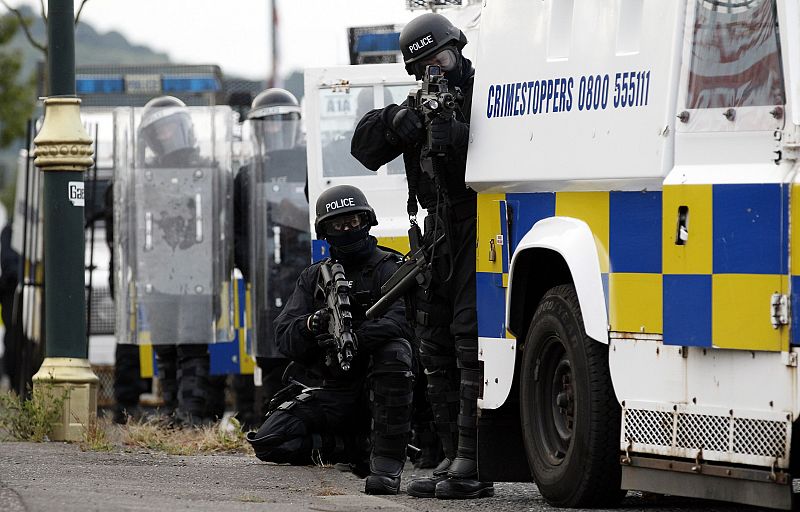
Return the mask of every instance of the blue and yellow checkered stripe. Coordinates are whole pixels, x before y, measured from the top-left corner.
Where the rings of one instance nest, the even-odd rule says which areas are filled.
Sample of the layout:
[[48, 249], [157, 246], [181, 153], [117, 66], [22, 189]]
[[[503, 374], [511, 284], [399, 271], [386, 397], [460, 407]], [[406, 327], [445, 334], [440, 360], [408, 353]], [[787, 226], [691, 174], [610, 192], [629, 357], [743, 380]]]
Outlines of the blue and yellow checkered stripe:
[[[250, 356], [249, 343], [252, 336], [251, 322], [250, 293], [249, 288], [244, 279], [235, 279], [233, 286], [233, 331], [234, 335], [231, 341], [221, 341], [209, 345], [210, 371], [211, 375], [242, 374], [254, 374], [255, 360]], [[157, 374], [154, 351], [151, 344], [145, 343], [139, 345], [140, 359], [140, 374], [142, 378], [150, 378]], [[149, 332], [143, 331], [144, 335], [149, 336]]]
[[250, 345], [252, 337], [251, 304], [249, 287], [244, 279], [236, 279], [234, 283], [233, 298], [234, 302], [233, 307], [233, 328], [234, 336], [232, 340], [214, 343], [209, 345], [210, 364], [210, 373], [214, 375], [235, 374], [254, 374], [255, 362], [251, 355]]
[[[722, 184], [718, 185], [668, 185], [660, 192], [569, 192], [514, 194], [480, 194], [478, 200], [477, 282], [479, 337], [504, 337], [505, 288], [508, 278], [508, 249], [512, 255], [519, 241], [537, 221], [556, 215], [577, 218], [586, 222], [592, 231], [598, 251], [611, 331], [663, 334], [664, 344], [776, 351], [788, 348], [788, 329], [774, 329], [770, 321], [770, 299], [773, 293], [787, 293], [789, 277], [788, 251], [789, 201], [788, 187], [780, 184]], [[688, 244], [675, 245], [679, 206], [688, 206]], [[507, 230], [506, 214], [511, 215], [510, 237], [505, 233], [502, 257], [498, 248], [496, 261], [490, 262], [488, 241]], [[800, 273], [799, 258], [791, 267]], [[792, 283], [800, 284], [800, 276], [792, 275]], [[792, 295], [794, 305], [800, 297]]]

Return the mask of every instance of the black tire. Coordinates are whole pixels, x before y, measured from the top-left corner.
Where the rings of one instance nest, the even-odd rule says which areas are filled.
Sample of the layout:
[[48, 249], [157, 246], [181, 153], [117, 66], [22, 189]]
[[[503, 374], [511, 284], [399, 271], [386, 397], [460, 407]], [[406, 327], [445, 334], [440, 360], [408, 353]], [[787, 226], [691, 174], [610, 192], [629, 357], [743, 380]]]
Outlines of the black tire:
[[532, 475], [542, 495], [550, 504], [561, 507], [597, 507], [617, 505], [626, 492], [620, 490], [621, 470], [619, 459], [621, 411], [613, 390], [608, 363], [608, 346], [590, 339], [585, 333], [578, 298], [573, 285], [560, 285], [547, 291], [540, 303], [530, 325], [523, 350], [520, 384], [520, 403], [523, 438]]

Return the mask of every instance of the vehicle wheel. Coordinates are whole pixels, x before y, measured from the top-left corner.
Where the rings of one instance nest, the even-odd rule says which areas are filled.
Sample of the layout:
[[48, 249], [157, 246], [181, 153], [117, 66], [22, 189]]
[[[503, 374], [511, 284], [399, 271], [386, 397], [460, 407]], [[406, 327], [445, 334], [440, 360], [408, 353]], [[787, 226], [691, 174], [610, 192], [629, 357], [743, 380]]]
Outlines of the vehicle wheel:
[[585, 333], [578, 298], [573, 285], [560, 285], [546, 292], [531, 322], [524, 345], [520, 379], [521, 391], [520, 402], [523, 437], [532, 476], [544, 498], [553, 505], [564, 507], [610, 506], [618, 503], [626, 492], [620, 490], [621, 472], [619, 453], [621, 410], [614, 393], [608, 366], [608, 346], [590, 339]]

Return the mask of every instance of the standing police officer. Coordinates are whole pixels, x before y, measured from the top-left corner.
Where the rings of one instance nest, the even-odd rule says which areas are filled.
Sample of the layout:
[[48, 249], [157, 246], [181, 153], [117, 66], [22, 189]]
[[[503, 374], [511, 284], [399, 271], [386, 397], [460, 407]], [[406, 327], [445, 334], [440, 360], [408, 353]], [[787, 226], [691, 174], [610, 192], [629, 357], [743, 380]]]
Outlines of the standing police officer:
[[311, 248], [308, 221], [308, 200], [305, 192], [307, 168], [305, 146], [299, 143], [301, 111], [298, 101], [288, 90], [270, 87], [256, 96], [246, 117], [253, 150], [253, 160], [238, 172], [234, 182], [234, 243], [235, 263], [249, 284], [253, 303], [253, 322], [254, 342], [250, 348], [262, 373], [261, 387], [263, 403], [268, 403], [274, 394], [282, 387], [281, 378], [289, 362], [278, 350], [274, 337], [274, 322], [292, 292], [297, 278], [310, 261]]
[[[137, 260], [136, 273], [147, 273], [142, 279], [148, 283], [139, 285], [138, 307], [146, 318], [157, 359], [158, 374], [166, 411], [177, 425], [193, 426], [224, 412], [223, 389], [219, 386], [209, 386], [210, 361], [207, 345], [214, 312], [208, 289], [190, 282], [208, 282], [206, 261], [199, 262], [196, 270], [190, 261], [175, 261], [182, 256], [176, 250], [206, 251], [213, 242], [208, 234], [202, 235], [201, 215], [196, 212], [211, 199], [197, 199], [187, 190], [180, 190], [177, 196], [156, 199], [167, 203], [133, 206], [149, 212], [144, 214], [146, 226], [137, 226], [146, 233], [138, 243], [141, 261]], [[213, 163], [202, 156], [195, 137], [193, 121], [183, 101], [170, 95], [151, 99], [143, 108], [139, 128], [135, 171], [142, 185], [151, 187], [146, 193], [157, 196], [160, 180], [186, 184], [178, 176], [190, 174], [195, 182], [209, 182]], [[181, 267], [186, 271], [178, 277], [176, 269]], [[171, 258], [170, 262], [158, 258]], [[126, 288], [117, 292], [126, 293]]]
[[[352, 318], [357, 348], [349, 370], [342, 370], [331, 348], [328, 323], [333, 321], [323, 293], [319, 290], [321, 261], [302, 271], [291, 296], [275, 322], [275, 331], [278, 347], [285, 356], [305, 367], [318, 386], [287, 401], [270, 413], [258, 433], [247, 435], [258, 457], [265, 461], [307, 464], [323, 457], [329, 461], [358, 462], [359, 439], [371, 431], [371, 452], [365, 492], [369, 494], [396, 494], [399, 488], [410, 428], [413, 383], [411, 347], [408, 340], [413, 335], [406, 320], [403, 302], [398, 300], [381, 318], [366, 320], [365, 311], [379, 298], [381, 285], [399, 268], [397, 257], [378, 248], [376, 239], [368, 233], [377, 220], [363, 193], [354, 186], [340, 185], [323, 192], [317, 200], [315, 228], [318, 238], [328, 240], [332, 259], [343, 266], [347, 280], [351, 281]], [[361, 420], [371, 412], [371, 425]]]
[[[440, 14], [427, 13], [415, 18], [404, 27], [399, 37], [407, 72], [422, 80], [427, 65], [439, 65], [451, 89], [460, 88], [455, 114], [451, 118], [436, 117], [426, 126], [427, 121], [406, 103], [368, 112], [361, 120], [352, 139], [351, 153], [368, 169], [375, 170], [399, 155], [403, 155], [409, 187], [409, 216], [415, 216], [417, 201], [427, 210], [424, 241], [428, 243], [446, 233], [445, 242], [437, 245], [430, 286], [416, 294], [416, 329], [420, 344], [421, 359], [428, 381], [428, 395], [446, 458], [435, 470], [432, 477], [411, 481], [407, 492], [416, 497], [459, 498], [476, 498], [494, 495], [493, 484], [477, 480], [477, 400], [482, 382], [482, 373], [478, 360], [475, 265], [476, 215], [476, 193], [464, 184], [474, 72], [470, 61], [460, 53], [467, 42], [465, 35]], [[420, 162], [427, 135], [430, 130], [431, 146], [446, 147], [446, 156], [435, 156], [436, 180], [422, 171]]]

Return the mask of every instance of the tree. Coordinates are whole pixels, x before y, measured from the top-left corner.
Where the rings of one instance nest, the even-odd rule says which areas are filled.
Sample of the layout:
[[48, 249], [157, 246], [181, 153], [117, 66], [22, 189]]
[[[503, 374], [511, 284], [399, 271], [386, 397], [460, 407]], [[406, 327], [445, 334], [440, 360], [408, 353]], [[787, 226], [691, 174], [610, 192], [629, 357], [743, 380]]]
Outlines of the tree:
[[[45, 61], [45, 78], [48, 70], [48, 62], [49, 54], [47, 41], [38, 41], [31, 32], [30, 27], [32, 20], [26, 17], [21, 10], [10, 6], [6, 0], [0, 0], [3, 6], [15, 16], [18, 21], [18, 25], [22, 28], [27, 39], [31, 45], [42, 53]], [[45, 8], [45, 0], [40, 0], [40, 15], [46, 28], [47, 26], [48, 14]], [[89, 0], [81, 0], [80, 4], [74, 18], [74, 25], [77, 26], [82, 12], [85, 5]], [[48, 88], [49, 84], [46, 78], [44, 82], [45, 97], [49, 94]]]
[[21, 52], [15, 51], [3, 50], [4, 46], [8, 44], [19, 28], [19, 21], [11, 16], [2, 16], [0, 20], [0, 148], [9, 146], [14, 140], [25, 135], [26, 120], [30, 117], [34, 104], [33, 91], [34, 83], [33, 76], [20, 83], [18, 76], [22, 66], [22, 59]]
[[[0, 0], [0, 1], [10, 12], [14, 14], [19, 21], [29, 42], [37, 49], [43, 53], [46, 61], [47, 61], [48, 51], [48, 47], [47, 43], [38, 41], [34, 38], [29, 29], [31, 20], [25, 17], [19, 9], [11, 7], [6, 0]], [[45, 0], [40, 0], [40, 15], [46, 27], [47, 25], [47, 14], [45, 8]], [[77, 13], [75, 15], [74, 24], [77, 26], [83, 9], [88, 0], [81, 0]]]

